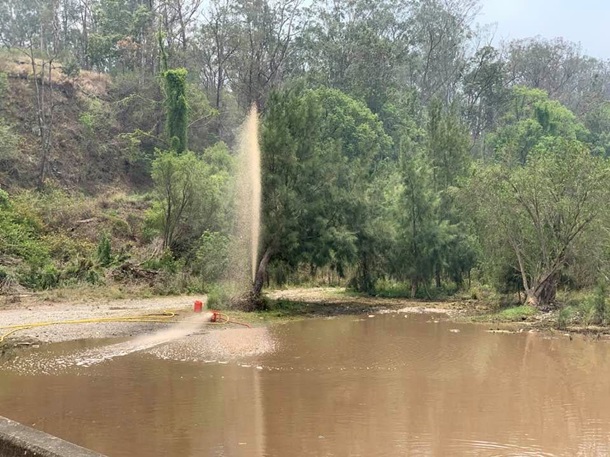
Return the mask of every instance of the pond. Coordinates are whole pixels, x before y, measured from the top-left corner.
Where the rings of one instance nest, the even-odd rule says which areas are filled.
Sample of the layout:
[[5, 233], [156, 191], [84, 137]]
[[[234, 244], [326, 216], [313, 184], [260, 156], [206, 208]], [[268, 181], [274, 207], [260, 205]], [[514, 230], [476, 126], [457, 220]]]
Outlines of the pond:
[[[456, 455], [497, 456], [550, 455], [565, 456], [610, 454], [610, 347], [607, 342], [525, 332], [517, 334], [491, 333], [482, 325], [453, 323], [436, 315], [389, 313], [370, 316], [348, 316], [292, 322], [253, 330], [230, 330], [186, 337], [179, 341], [134, 351], [120, 349], [123, 343], [92, 341], [58, 344], [21, 352], [17, 358], [6, 362], [0, 378], [0, 414], [110, 456], [346, 456]], [[106, 353], [105, 357], [90, 357], [94, 353]]]

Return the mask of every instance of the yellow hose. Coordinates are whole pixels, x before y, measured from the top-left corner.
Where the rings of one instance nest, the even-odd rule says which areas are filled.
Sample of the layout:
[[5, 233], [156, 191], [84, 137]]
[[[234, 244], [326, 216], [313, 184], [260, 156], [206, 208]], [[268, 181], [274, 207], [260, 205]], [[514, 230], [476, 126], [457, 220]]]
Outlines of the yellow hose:
[[166, 311], [156, 314], [139, 315], [131, 316], [122, 316], [99, 318], [93, 318], [73, 320], [40, 322], [25, 324], [21, 324], [6, 326], [0, 326], [0, 329], [9, 330], [0, 336], [0, 343], [4, 342], [5, 338], [18, 331], [40, 327], [55, 325], [74, 324], [99, 323], [120, 322], [136, 322], [159, 323], [166, 323], [171, 319], [175, 317], [176, 313], [172, 311]]

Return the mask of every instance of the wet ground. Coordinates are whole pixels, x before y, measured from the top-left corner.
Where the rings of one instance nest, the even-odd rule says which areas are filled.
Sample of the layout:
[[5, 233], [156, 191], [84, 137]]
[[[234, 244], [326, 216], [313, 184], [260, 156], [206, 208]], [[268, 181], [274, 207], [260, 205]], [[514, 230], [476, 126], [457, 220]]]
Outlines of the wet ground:
[[0, 380], [0, 414], [111, 456], [365, 456], [438, 455], [499, 456], [548, 455], [569, 456], [610, 454], [610, 349], [609, 342], [525, 332], [517, 334], [491, 333], [482, 325], [452, 323], [437, 314], [390, 313], [305, 320], [255, 329], [233, 329], [215, 332], [197, 330], [170, 341], [143, 340], [69, 342], [20, 351], [18, 357], [5, 361]]

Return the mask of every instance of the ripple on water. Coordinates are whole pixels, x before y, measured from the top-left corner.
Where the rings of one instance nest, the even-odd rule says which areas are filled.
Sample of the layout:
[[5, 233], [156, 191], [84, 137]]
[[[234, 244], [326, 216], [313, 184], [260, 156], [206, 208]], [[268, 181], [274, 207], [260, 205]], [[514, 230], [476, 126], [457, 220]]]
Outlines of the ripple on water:
[[[135, 353], [147, 353], [162, 359], [187, 362], [212, 363], [226, 363], [230, 360], [271, 352], [275, 349], [275, 345], [266, 328], [213, 330], [207, 333], [201, 333], [201, 323], [189, 321], [170, 328], [122, 342], [82, 349], [83, 344], [71, 343], [46, 346], [44, 350], [23, 352], [4, 363], [2, 367], [23, 374], [59, 374], [100, 364]], [[100, 344], [97, 342], [89, 342], [89, 344]]]
[[527, 446], [481, 440], [457, 439], [453, 439], [450, 448], [457, 454], [462, 455], [466, 453], [473, 455], [484, 455], [495, 456], [500, 455], [504, 456], [525, 457], [529, 456], [544, 457], [556, 457], [556, 454], [545, 452], [537, 445]]
[[165, 345], [156, 347], [146, 352], [163, 359], [179, 360], [184, 359], [191, 361], [207, 363], [212, 360], [227, 361], [270, 353], [275, 350], [275, 342], [265, 327], [248, 329], [225, 329], [202, 334], [193, 335], [187, 338]]

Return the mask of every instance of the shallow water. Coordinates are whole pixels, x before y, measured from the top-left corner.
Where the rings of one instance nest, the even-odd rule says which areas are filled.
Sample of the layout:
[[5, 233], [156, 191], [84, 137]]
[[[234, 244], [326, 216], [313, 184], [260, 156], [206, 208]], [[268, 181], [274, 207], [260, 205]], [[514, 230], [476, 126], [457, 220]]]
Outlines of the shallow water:
[[5, 361], [0, 378], [0, 414], [111, 456], [350, 456], [452, 455], [487, 456], [560, 455], [606, 455], [610, 454], [610, 347], [608, 343], [531, 334], [493, 334], [483, 326], [453, 324], [437, 316], [388, 314], [373, 317], [347, 317], [303, 321], [254, 330], [232, 330], [227, 333], [191, 335], [179, 341], [112, 357], [86, 367], [70, 362], [93, 350], [103, 353], [99, 346], [108, 342], [66, 343], [23, 352], [17, 360]]

